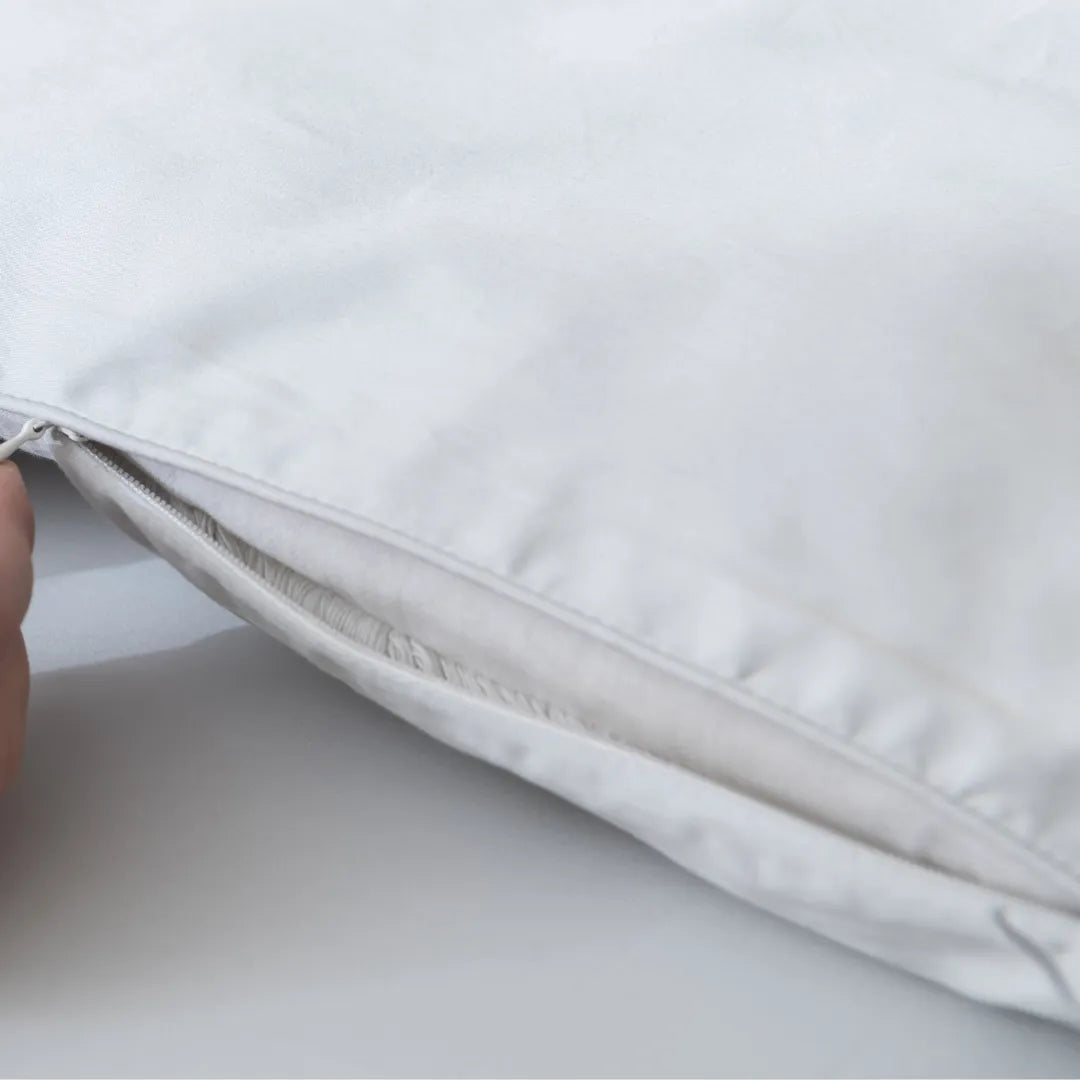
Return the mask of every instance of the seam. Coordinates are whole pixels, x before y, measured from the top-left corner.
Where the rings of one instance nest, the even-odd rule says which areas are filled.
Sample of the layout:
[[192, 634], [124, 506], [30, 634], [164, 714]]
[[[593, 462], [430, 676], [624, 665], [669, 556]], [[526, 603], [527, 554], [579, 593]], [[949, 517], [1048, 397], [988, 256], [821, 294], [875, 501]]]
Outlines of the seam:
[[[130, 490], [156, 506], [160, 506], [220, 562], [230, 564], [274, 602], [331, 637], [360, 650], [375, 662], [385, 663], [417, 679], [462, 693], [490, 705], [512, 710], [516, 716], [546, 723], [691, 776], [705, 785], [715, 784], [758, 801], [758, 797], [745, 787], [702, 774], [688, 764], [625, 740], [585, 714], [510, 688], [403, 633], [327, 587], [308, 578], [231, 533], [211, 515], [175, 495], [119, 453], [98, 445], [87, 455], [124, 485], [125, 497]], [[981, 839], [990, 845], [1006, 847], [1007, 852], [1034, 873], [1056, 881], [1057, 874], [1045, 874], [1049, 867], [1009, 837], [962, 814], [956, 814], [958, 828], [980, 829]], [[869, 847], [880, 855], [903, 861], [911, 861], [886, 847], [871, 843]], [[973, 879], [953, 874], [945, 868], [929, 865], [925, 869], [978, 885]], [[816, 822], [838, 836], [866, 846], [866, 841]], [[895, 777], [879, 773], [880, 783], [895, 783]], [[768, 800], [762, 804], [785, 813], [791, 812]], [[945, 814], [954, 809], [947, 802], [936, 809]], [[835, 755], [835, 745], [821, 747]]]
[[604, 631], [625, 647], [664, 662], [657, 665], [679, 678], [694, 675], [694, 681], [717, 694], [739, 696], [763, 709], [794, 732], [812, 738], [835, 752], [838, 748], [919, 792], [924, 793], [951, 807], [953, 811], [979, 825], [1065, 877], [1073, 887], [1080, 886], [1080, 867], [1064, 856], [1012, 831], [1007, 825], [979, 811], [895, 763], [821, 725], [812, 718], [764, 697], [741, 683], [730, 680], [609, 625], [597, 617], [562, 601], [556, 601], [453, 552], [415, 537], [399, 529], [342, 509], [315, 497], [299, 495], [295, 491], [186, 451], [181, 451], [139, 436], [132, 437], [67, 407], [57, 408], [30, 399], [9, 397], [6, 399], [40, 407], [45, 413], [63, 413], [85, 421], [93, 427], [119, 436], [121, 441], [134, 442], [206, 466], [210, 470], [288, 497], [296, 502], [322, 508], [335, 516], [366, 526], [370, 535], [386, 534], [400, 538], [419, 551], [421, 557], [440, 556], [453, 566], [466, 568], [503, 587], [512, 597], [515, 592], [536, 602], [537, 606], [568, 614]]

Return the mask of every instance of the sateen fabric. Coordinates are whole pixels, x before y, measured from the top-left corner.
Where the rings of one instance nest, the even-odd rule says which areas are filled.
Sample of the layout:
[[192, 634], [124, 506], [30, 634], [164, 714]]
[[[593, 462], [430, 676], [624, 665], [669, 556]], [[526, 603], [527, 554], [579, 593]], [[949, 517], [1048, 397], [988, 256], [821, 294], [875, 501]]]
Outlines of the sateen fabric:
[[971, 883], [892, 856], [655, 757], [575, 727], [557, 713], [473, 686], [433, 665], [397, 655], [398, 648], [370, 630], [368, 615], [327, 617], [326, 606], [311, 595], [312, 584], [279, 564], [268, 573], [262, 556], [234, 539], [215, 549], [63, 437], [56, 457], [82, 492], [118, 524], [149, 543], [207, 593], [244, 618], [264, 628], [305, 657], [436, 738], [564, 796], [635, 835], [694, 872], [749, 901], [854, 948], [986, 1002], [1020, 1009], [1080, 1027], [1080, 920], [1065, 912]]
[[[1031, 892], [1068, 910], [1080, 891], [1080, 664], [1080, 511], [1077, 346], [1080, 17], [1072, 4], [674, 3], [207, 4], [45, 3], [13, 7], [0, 47], [0, 409], [35, 416], [348, 529], [522, 606], [673, 679], [716, 695], [809, 745], [828, 747], [1000, 842], [1033, 870]], [[870, 799], [850, 823], [889, 844], [892, 817]], [[957, 889], [977, 871], [937, 859]], [[821, 873], [848, 874], [842, 858]]]

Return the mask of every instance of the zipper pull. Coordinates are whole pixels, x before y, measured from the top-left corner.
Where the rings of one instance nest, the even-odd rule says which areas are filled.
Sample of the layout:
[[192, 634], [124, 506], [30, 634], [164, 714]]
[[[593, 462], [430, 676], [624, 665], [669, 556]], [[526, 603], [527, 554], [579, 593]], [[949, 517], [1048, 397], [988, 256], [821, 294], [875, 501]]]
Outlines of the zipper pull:
[[25, 444], [39, 439], [47, 433], [54, 425], [41, 420], [32, 419], [26, 422], [17, 434], [0, 443], [0, 462], [6, 461], [21, 447]]

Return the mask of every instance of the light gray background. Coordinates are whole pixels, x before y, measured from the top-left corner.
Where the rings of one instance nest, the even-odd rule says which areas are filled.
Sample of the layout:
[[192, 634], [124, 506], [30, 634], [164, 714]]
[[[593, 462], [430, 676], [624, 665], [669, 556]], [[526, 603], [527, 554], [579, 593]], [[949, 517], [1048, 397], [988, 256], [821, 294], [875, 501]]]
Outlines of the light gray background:
[[713, 891], [633, 841], [557, 800], [429, 741], [228, 615], [86, 508], [49, 465], [26, 465], [39, 512], [38, 585], [27, 631], [36, 673], [26, 769], [14, 793], [0, 801], [0, 1075], [579, 1075], [1080, 1076], [1080, 1037], [1035, 1022], [986, 1010], [841, 950]]

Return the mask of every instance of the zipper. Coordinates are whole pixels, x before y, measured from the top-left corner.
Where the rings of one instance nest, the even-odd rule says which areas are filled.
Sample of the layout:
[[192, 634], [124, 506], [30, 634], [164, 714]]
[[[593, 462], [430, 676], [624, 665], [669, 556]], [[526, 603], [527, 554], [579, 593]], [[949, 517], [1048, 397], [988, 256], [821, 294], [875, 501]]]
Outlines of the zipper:
[[6, 461], [19, 449], [26, 444], [40, 439], [56, 426], [39, 419], [30, 419], [24, 423], [23, 427], [14, 435], [0, 443], [0, 462]]
[[[80, 449], [107, 471], [120, 483], [163, 512], [203, 545], [241, 571], [261, 588], [263, 592], [302, 611], [303, 609], [271, 586], [242, 559], [202, 529], [149, 485], [143, 482], [88, 439], [60, 428], [64, 436], [80, 444]], [[56, 426], [46, 424], [45, 432]], [[33, 434], [27, 441], [41, 437]]]
[[8, 460], [25, 444], [38, 440], [53, 431], [59, 431], [67, 438], [76, 443], [119, 482], [165, 513], [188, 533], [257, 583], [266, 592], [286, 602], [290, 600], [268, 586], [245, 562], [211, 537], [148, 485], [139, 480], [85, 437], [60, 426], [40, 419], [29, 419], [17, 433], [0, 443], [0, 462]]
[[[247, 561], [239, 554], [132, 472], [106, 448], [56, 425], [46, 425], [46, 430], [55, 429], [67, 440], [78, 443], [80, 452], [89, 456], [118, 483], [165, 515], [201, 546], [237, 571], [262, 594], [336, 639], [415, 675], [429, 678], [487, 702], [509, 707], [528, 717], [581, 732], [585, 730], [583, 723], [574, 713], [557, 704], [504, 685], [433, 649], [355, 604], [344, 600], [361, 618], [385, 626], [385, 633], [377, 629], [373, 639], [357, 636], [327, 617], [324, 611], [306, 604]], [[304, 583], [303, 596], [323, 591], [328, 597], [342, 598], [317, 583], [300, 578]]]
[[[369, 642], [360, 640], [327, 621], [321, 613], [301, 603], [169, 501], [113, 457], [113, 452], [87, 437], [57, 424], [36, 419], [27, 421], [17, 434], [0, 444], [0, 462], [8, 458], [20, 447], [54, 432], [73, 443], [120, 484], [167, 517], [208, 552], [237, 571], [264, 596], [340, 642], [415, 675], [446, 684], [474, 698], [506, 707], [529, 718], [537, 719], [610, 747], [626, 746], [609, 731], [594, 727], [586, 718], [559, 705], [506, 687], [450, 659], [455, 675], [445, 667], [446, 658], [439, 656], [431, 666], [416, 664], [415, 645], [426, 651], [428, 647], [406, 636], [406, 656], [399, 657]], [[1026, 865], [1058, 884], [1064, 882], [1071, 891], [1077, 886], [1073, 870], [1056, 862], [1039, 850], [1029, 851], [1021, 844], [1019, 852]], [[963, 806], [946, 801], [945, 810], [960, 810], [959, 820], [986, 835], [987, 822], [977, 814], [969, 814]], [[1016, 851], [1016, 837], [1001, 833], [990, 823], [989, 838], [995, 846], [1003, 839], [1007, 848]], [[658, 757], [656, 761], [696, 776], [695, 772], [674, 760]], [[636, 747], [629, 747], [635, 755], [654, 756]], [[273, 620], [255, 621], [270, 631]], [[940, 796], [939, 792], [924, 789], [925, 794]]]

